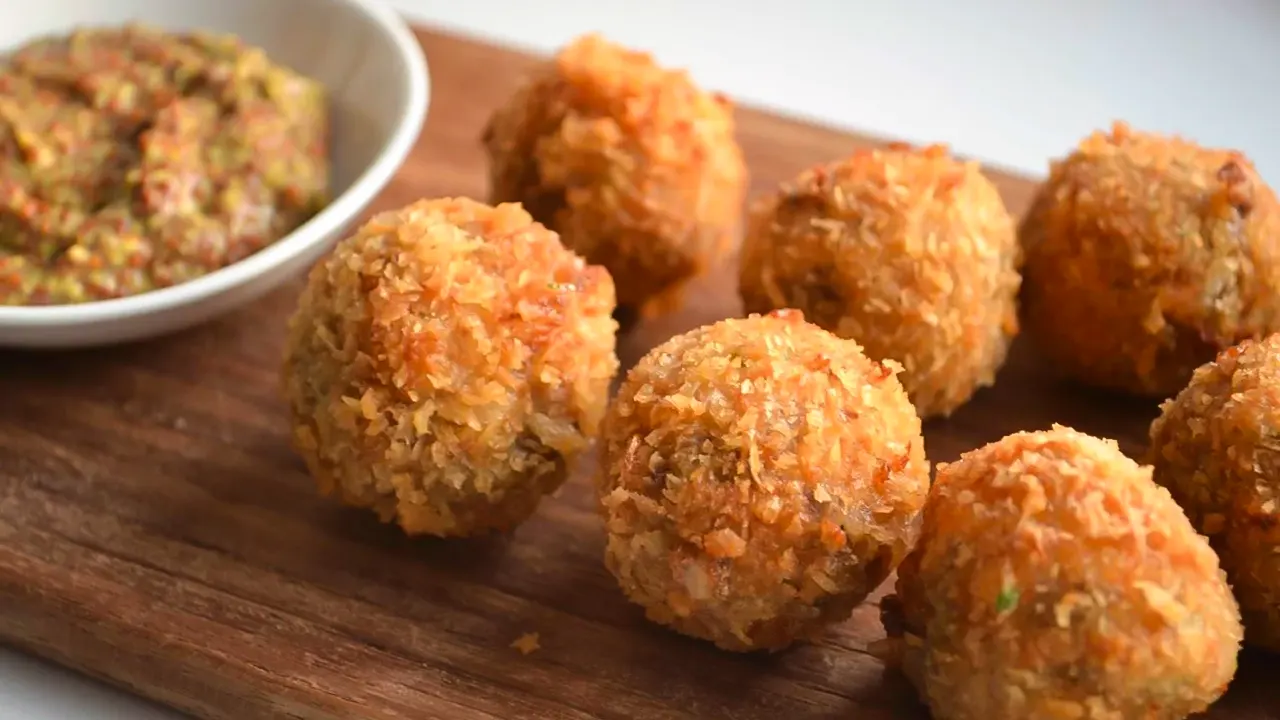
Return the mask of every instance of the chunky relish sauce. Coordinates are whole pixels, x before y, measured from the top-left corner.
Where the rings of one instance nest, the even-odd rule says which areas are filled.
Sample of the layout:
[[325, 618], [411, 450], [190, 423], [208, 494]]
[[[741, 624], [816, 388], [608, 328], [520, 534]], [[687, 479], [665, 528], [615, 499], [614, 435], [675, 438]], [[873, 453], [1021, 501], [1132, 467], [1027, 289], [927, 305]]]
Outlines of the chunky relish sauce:
[[36, 39], [0, 60], [0, 305], [68, 304], [127, 296], [182, 283], [245, 258], [291, 232], [321, 209], [328, 200], [328, 116], [323, 86], [273, 62], [262, 51], [230, 36], [201, 33], [173, 34], [138, 26], [106, 29], [81, 29], [67, 36]]

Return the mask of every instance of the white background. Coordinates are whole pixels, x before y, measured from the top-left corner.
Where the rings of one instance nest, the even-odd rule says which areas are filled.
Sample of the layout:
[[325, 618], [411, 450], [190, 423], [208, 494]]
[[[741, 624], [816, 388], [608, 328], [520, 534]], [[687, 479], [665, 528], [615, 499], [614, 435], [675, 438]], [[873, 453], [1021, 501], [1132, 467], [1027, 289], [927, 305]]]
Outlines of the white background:
[[[1206, 144], [1238, 148], [1252, 156], [1265, 177], [1280, 185], [1280, 100], [1275, 79], [1280, 73], [1280, 2], [1273, 0], [1021, 0], [581, 0], [391, 0], [415, 18], [537, 50], [551, 50], [582, 31], [599, 30], [619, 41], [651, 50], [665, 63], [688, 67], [702, 84], [727, 92], [744, 102], [773, 107], [838, 126], [919, 142], [940, 141], [989, 163], [1040, 175], [1048, 162], [1091, 130], [1123, 117], [1139, 128], [1182, 133]], [[0, 649], [0, 720], [159, 719], [177, 716], [17, 654]]]

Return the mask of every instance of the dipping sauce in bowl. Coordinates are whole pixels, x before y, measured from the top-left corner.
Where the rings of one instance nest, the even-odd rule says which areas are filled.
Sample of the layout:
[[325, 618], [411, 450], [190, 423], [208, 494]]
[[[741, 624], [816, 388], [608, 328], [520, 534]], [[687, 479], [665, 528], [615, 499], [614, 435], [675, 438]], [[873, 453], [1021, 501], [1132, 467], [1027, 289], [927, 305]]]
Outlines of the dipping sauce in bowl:
[[124, 297], [186, 282], [249, 256], [285, 236], [323, 209], [329, 198], [328, 116], [325, 89], [316, 81], [272, 62], [264, 52], [231, 36], [198, 32], [170, 33], [134, 25], [115, 28], [83, 28], [71, 34], [34, 40], [0, 61], [0, 305], [61, 305]]

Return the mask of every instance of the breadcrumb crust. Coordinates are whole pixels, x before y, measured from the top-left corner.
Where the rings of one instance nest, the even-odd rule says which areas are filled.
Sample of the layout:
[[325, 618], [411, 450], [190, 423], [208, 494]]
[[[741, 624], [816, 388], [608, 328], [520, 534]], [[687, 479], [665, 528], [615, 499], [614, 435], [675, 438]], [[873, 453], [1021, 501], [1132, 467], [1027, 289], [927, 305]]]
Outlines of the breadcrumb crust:
[[571, 462], [596, 437], [618, 361], [615, 355], [614, 289], [609, 275], [565, 249], [554, 234], [537, 223], [516, 204], [491, 207], [464, 198], [427, 200], [375, 216], [313, 269], [290, 324], [283, 378], [294, 426], [293, 442], [323, 491], [351, 505], [372, 508], [386, 521], [395, 520], [407, 533], [458, 536], [511, 528], [532, 514], [542, 496], [561, 485]]
[[649, 619], [730, 650], [778, 650], [842, 619], [888, 576], [913, 543], [930, 478], [919, 421], [896, 377], [896, 365], [869, 360], [857, 346], [804, 321], [802, 314], [794, 310], [718, 322], [673, 338], [651, 351], [629, 372], [605, 421], [598, 489], [608, 535], [605, 560], [627, 596], [645, 609]]
[[1222, 695], [1235, 672], [1242, 631], [1237, 607], [1214, 552], [1167, 493], [1151, 480], [1151, 470], [1122, 455], [1116, 443], [1057, 426], [1048, 431], [1017, 433], [962, 455], [958, 462], [940, 465], [924, 511], [921, 540], [899, 569], [897, 597], [885, 603], [886, 627], [899, 636], [902, 664], [939, 720], [1002, 720], [1052, 718], [1089, 720], [1176, 719], [1203, 710]]
[[747, 169], [736, 137], [732, 103], [724, 96], [700, 90], [686, 72], [660, 67], [650, 54], [629, 50], [592, 33], [578, 38], [536, 72], [490, 120], [482, 136], [489, 164], [490, 199], [494, 202], [521, 201], [538, 220], [560, 233], [564, 243], [593, 263], [606, 267], [616, 281], [618, 304], [649, 315], [669, 309], [679, 302], [684, 284], [734, 251], [747, 184]]
[[1017, 301], [1021, 255], [1014, 224], [995, 186], [981, 172], [977, 163], [957, 161], [941, 144], [920, 149], [896, 144], [885, 149], [863, 150], [846, 159], [811, 169], [753, 206], [743, 250], [739, 281], [745, 310], [756, 313], [787, 307], [802, 309], [811, 321], [841, 336], [857, 340], [872, 358], [897, 360], [905, 368], [899, 377], [922, 417], [950, 415], [981, 387], [991, 385], [1018, 330]]
[[1215, 361], [1197, 369], [1186, 389], [1162, 405], [1162, 414], [1152, 423], [1149, 456], [1155, 480], [1168, 488], [1187, 513], [1196, 529], [1207, 536], [1220, 556], [1241, 607], [1248, 642], [1280, 652], [1280, 334], [1257, 341], [1246, 341], [1221, 353]]
[[1280, 331], [1280, 213], [1275, 195], [1245, 156], [1235, 151], [1204, 148], [1185, 139], [1135, 131], [1117, 122], [1109, 133], [1095, 132], [1068, 157], [1055, 163], [1019, 231], [1027, 254], [1023, 298], [1025, 324], [1046, 358], [1066, 376], [1094, 386], [1164, 399], [1185, 386], [1195, 368], [1213, 359], [1216, 353], [1242, 340]]

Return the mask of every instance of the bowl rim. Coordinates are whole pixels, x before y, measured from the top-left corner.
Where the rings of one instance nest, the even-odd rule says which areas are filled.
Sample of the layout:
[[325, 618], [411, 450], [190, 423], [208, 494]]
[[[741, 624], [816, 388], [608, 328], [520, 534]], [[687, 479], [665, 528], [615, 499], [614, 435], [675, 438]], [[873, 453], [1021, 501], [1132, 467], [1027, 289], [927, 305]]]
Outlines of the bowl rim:
[[334, 234], [366, 208], [385, 188], [407, 159], [425, 123], [430, 94], [430, 75], [425, 54], [405, 19], [385, 0], [337, 0], [361, 12], [373, 22], [391, 42], [407, 70], [405, 109], [390, 136], [376, 157], [347, 188], [311, 219], [277, 241], [245, 258], [183, 283], [124, 297], [73, 304], [0, 306], [0, 326], [12, 328], [56, 328], [142, 316], [191, 305], [228, 292], [247, 283], [295, 257]]

